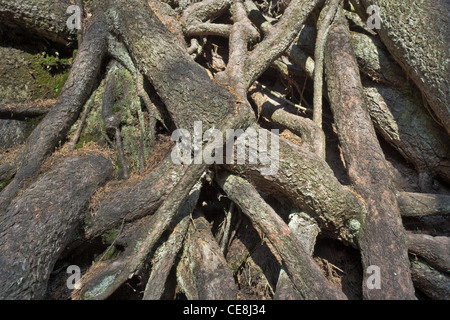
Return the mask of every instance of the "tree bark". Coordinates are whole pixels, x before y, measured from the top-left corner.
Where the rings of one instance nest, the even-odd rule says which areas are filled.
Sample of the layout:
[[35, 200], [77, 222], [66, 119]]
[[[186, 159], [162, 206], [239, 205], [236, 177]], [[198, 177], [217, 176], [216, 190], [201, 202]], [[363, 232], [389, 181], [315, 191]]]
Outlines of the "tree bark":
[[61, 164], [46, 174], [24, 191], [20, 198], [12, 203], [6, 212], [1, 215], [0, 222], [0, 249], [2, 253], [0, 260], [0, 299], [42, 299], [45, 293], [48, 279], [55, 263], [62, 251], [69, 243], [83, 219], [87, 204], [94, 191], [106, 181], [112, 174], [112, 166], [109, 160], [98, 154], [93, 153], [84, 155], [73, 156], [67, 159]]
[[[225, 168], [244, 177], [260, 190], [276, 197], [280, 193], [287, 197], [292, 203], [315, 218], [322, 230], [330, 236], [353, 244], [356, 239], [360, 227], [363, 223], [363, 219], [366, 208], [364, 203], [351, 188], [344, 186], [338, 181], [330, 167], [321, 157], [278, 136], [279, 140], [279, 157], [278, 170], [272, 175], [265, 175], [263, 165], [253, 165], [248, 163], [240, 164], [225, 164]], [[269, 139], [273, 133], [267, 132]]]
[[[293, 215], [289, 222], [288, 227], [301, 243], [305, 250], [305, 252], [312, 256], [314, 251], [314, 246], [316, 242], [316, 239], [320, 231], [316, 221], [303, 212], [301, 212]], [[286, 271], [286, 268], [283, 266], [280, 271], [273, 300], [299, 300], [301, 296], [290, 279]]]
[[401, 211], [401, 215], [407, 217], [418, 217], [434, 215], [450, 215], [450, 196], [448, 195], [433, 194], [415, 193], [402, 192], [398, 194], [398, 199], [399, 207]]
[[371, 290], [363, 286], [364, 297], [368, 299], [415, 299], [414, 290], [410, 276], [405, 236], [395, 193], [395, 189], [391, 181], [388, 167], [374, 130], [365, 102], [358, 67], [351, 44], [351, 39], [347, 24], [340, 9], [330, 30], [325, 53], [326, 76], [329, 97], [350, 179], [367, 204], [368, 210], [359, 238], [363, 264], [365, 268], [375, 264], [381, 271], [381, 289]]
[[450, 22], [450, 6], [448, 0], [433, 1], [429, 0], [414, 3], [414, 6], [406, 6], [402, 3], [385, 0], [360, 0], [366, 8], [371, 5], [376, 5], [380, 7], [381, 28], [378, 32], [382, 40], [392, 55], [425, 95], [431, 107], [449, 134], [450, 132], [450, 84], [448, 74], [450, 74], [450, 65], [448, 61], [450, 57], [448, 46], [450, 39], [447, 27]]
[[121, 221], [130, 222], [138, 219], [155, 212], [178, 182], [186, 167], [182, 165], [178, 165], [174, 164], [168, 155], [158, 167], [153, 170], [147, 175], [138, 181], [133, 183], [129, 183], [125, 182], [106, 193], [98, 205], [98, 209], [90, 216], [90, 223], [87, 227], [86, 234], [87, 238], [93, 238], [113, 227], [119, 225]]
[[0, 0], [0, 19], [3, 23], [24, 28], [28, 31], [34, 32], [37, 36], [42, 36], [59, 44], [65, 46], [69, 43], [70, 33], [66, 26], [66, 20], [70, 17], [66, 13], [67, 8], [72, 4], [70, 0], [59, 0], [50, 2], [45, 0], [28, 0], [20, 1]]
[[442, 271], [446, 273], [450, 273], [450, 238], [441, 236], [433, 237], [428, 235], [422, 234], [416, 234], [409, 232], [407, 234], [407, 240], [408, 248], [409, 252], [419, 255], [421, 258], [425, 259], [428, 264], [432, 267], [438, 270]]
[[88, 99], [92, 91], [98, 80], [97, 77], [101, 68], [101, 63], [106, 52], [106, 28], [102, 16], [97, 16], [92, 18], [90, 24], [87, 29], [83, 43], [74, 61], [74, 65], [58, 99], [55, 106], [39, 124], [28, 138], [20, 167], [14, 179], [0, 194], [0, 211], [8, 206], [11, 200], [15, 197], [22, 186], [25, 179], [28, 179], [34, 175], [45, 159], [54, 149], [60, 141], [64, 140], [72, 124], [76, 121], [83, 106]]
[[7, 119], [15, 119], [24, 120], [22, 119], [37, 117], [45, 115], [50, 111], [54, 104], [52, 100], [48, 102], [32, 104], [20, 105], [0, 105], [0, 118]]
[[318, 266], [309, 255], [305, 251], [299, 241], [284, 222], [277, 214], [261, 197], [253, 186], [240, 177], [224, 173], [218, 175], [217, 181], [221, 187], [227, 194], [243, 211], [265, 234], [279, 253], [282, 259], [290, 278], [301, 295], [303, 299], [346, 299], [346, 296], [341, 292], [335, 289], [327, 280]]
[[182, 288], [189, 300], [235, 300], [237, 292], [235, 282], [220, 247], [211, 233], [208, 221], [201, 215], [197, 213], [193, 217], [184, 246], [184, 253], [178, 266], [177, 271], [177, 277]]
[[416, 286], [423, 292], [432, 299], [437, 300], [450, 300], [450, 277], [446, 274], [441, 273], [427, 265], [427, 264], [421, 261], [412, 261], [411, 266], [412, 278]]

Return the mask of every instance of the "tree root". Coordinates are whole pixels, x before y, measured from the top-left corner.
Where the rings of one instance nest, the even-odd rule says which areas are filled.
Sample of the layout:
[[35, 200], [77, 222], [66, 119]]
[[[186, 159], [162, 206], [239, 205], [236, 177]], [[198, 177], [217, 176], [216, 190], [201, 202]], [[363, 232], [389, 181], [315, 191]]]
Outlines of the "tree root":
[[[326, 3], [320, 14], [317, 24], [317, 32], [314, 58], [315, 62], [314, 75], [314, 107], [313, 120], [319, 128], [322, 128], [322, 103], [323, 95], [322, 91], [323, 83], [323, 70], [324, 48], [330, 27], [337, 10], [341, 4], [341, 0], [328, 0]], [[321, 156], [325, 159], [325, 150]], [[325, 137], [323, 137], [323, 144], [325, 144]]]
[[237, 296], [237, 289], [231, 272], [224, 257], [221, 249], [210, 231], [210, 226], [204, 216], [195, 211], [184, 246], [184, 251], [177, 269], [177, 276], [178, 282], [186, 296], [190, 300], [235, 300]]
[[[263, 166], [247, 164], [227, 164], [223, 167], [244, 177], [260, 190], [276, 197], [280, 193], [287, 197], [292, 203], [314, 217], [323, 231], [332, 237], [354, 244], [360, 227], [363, 223], [363, 218], [366, 208], [364, 202], [349, 188], [340, 184], [330, 167], [321, 157], [295, 145], [279, 136], [279, 167], [277, 172], [272, 175], [264, 175]], [[273, 133], [268, 132], [268, 138]]]
[[[312, 256], [317, 235], [318, 235], [320, 230], [314, 219], [310, 218], [307, 214], [300, 212], [292, 215], [288, 225], [289, 228], [301, 243], [306, 253]], [[278, 279], [274, 296], [274, 300], [299, 300], [301, 296], [290, 279], [284, 266], [282, 266]]]
[[[449, 51], [447, 46], [448, 40], [446, 28], [450, 21], [448, 5], [445, 1], [427, 1], [418, 3], [414, 6], [404, 7], [400, 4], [394, 4], [388, 0], [375, 1], [371, 0], [363, 0], [364, 9], [371, 5], [376, 5], [380, 8], [381, 28], [378, 32], [382, 41], [399, 64], [425, 95], [432, 109], [440, 120], [445, 129], [450, 135], [450, 95], [449, 91], [450, 85], [448, 76], [450, 67], [447, 62], [450, 57]], [[407, 17], [420, 14], [421, 18], [411, 22]], [[426, 38], [430, 40], [424, 45], [414, 45]], [[387, 17], [399, 17], [394, 21]], [[420, 35], [413, 30], [421, 30]], [[429, 63], [422, 63], [425, 59]], [[436, 68], [430, 66], [441, 66]]]
[[248, 64], [245, 67], [245, 81], [247, 88], [266, 70], [269, 65], [279, 57], [282, 53], [286, 51], [292, 42], [296, 37], [300, 31], [306, 19], [313, 10], [322, 0], [307, 1], [299, 0], [292, 0], [282, 17], [267, 36], [259, 43], [255, 47], [249, 56]]
[[450, 215], [450, 195], [430, 194], [416, 193], [400, 192], [397, 197], [399, 204], [400, 211], [402, 216], [407, 217], [421, 217], [435, 215]]
[[450, 273], [450, 237], [433, 237], [428, 235], [422, 234], [416, 234], [409, 232], [407, 234], [407, 240], [408, 248], [409, 252], [417, 255], [424, 259], [430, 266], [436, 269], [446, 273]]
[[83, 43], [74, 61], [74, 65], [64, 86], [55, 106], [39, 124], [28, 139], [25, 147], [23, 160], [19, 169], [13, 180], [0, 194], [0, 211], [8, 206], [10, 202], [17, 194], [22, 187], [25, 180], [35, 174], [47, 156], [51, 153], [61, 140], [65, 139], [67, 133], [72, 125], [76, 120], [83, 106], [88, 99], [97, 81], [97, 76], [101, 67], [101, 63], [106, 52], [106, 27], [101, 16], [93, 17], [88, 26]]
[[[105, 299], [115, 291], [122, 284], [142, 268], [148, 255], [155, 245], [161, 236], [177, 215], [184, 199], [188, 196], [189, 191], [185, 191], [192, 189], [192, 193], [198, 192], [200, 186], [194, 187], [194, 185], [201, 177], [205, 169], [203, 165], [191, 165], [186, 169], [184, 174], [180, 181], [172, 191], [167, 199], [150, 219], [146, 220], [136, 233], [119, 259], [110, 263], [100, 262], [91, 267], [90, 271], [84, 275], [81, 281], [81, 288], [73, 293], [73, 298], [84, 299]], [[191, 196], [185, 202], [189, 203]]]
[[48, 279], [51, 271], [62, 250], [69, 244], [77, 228], [83, 220], [84, 209], [94, 191], [111, 176], [113, 170], [110, 161], [98, 154], [91, 153], [71, 157], [67, 159], [53, 170], [44, 175], [24, 192], [18, 200], [14, 201], [5, 213], [1, 215], [0, 224], [0, 246], [2, 254], [0, 261], [1, 270], [0, 277], [0, 299], [42, 299], [45, 293]]
[[[330, 30], [325, 53], [325, 63], [328, 92], [349, 176], [356, 189], [368, 205], [368, 211], [359, 238], [364, 269], [374, 264], [382, 270], [381, 284], [383, 290], [371, 290], [367, 287], [363, 286], [364, 297], [370, 299], [415, 299], [414, 290], [410, 276], [406, 242], [403, 228], [394, 188], [384, 156], [378, 141], [366, 106], [358, 67], [351, 44], [350, 35], [346, 22], [340, 8]], [[392, 230], [392, 233], [380, 232], [380, 230]]]
[[181, 178], [182, 174], [187, 167], [174, 164], [168, 155], [159, 167], [153, 170], [146, 176], [137, 182], [118, 187], [118, 189], [107, 193], [98, 205], [98, 209], [94, 212], [90, 218], [90, 224], [86, 231], [86, 238], [92, 238], [97, 236], [115, 226], [119, 224], [124, 218], [126, 222], [133, 221], [155, 212]]
[[251, 92], [251, 98], [261, 112], [261, 115], [265, 117], [274, 123], [288, 129], [295, 134], [302, 138], [302, 147], [320, 156], [322, 156], [325, 152], [324, 144], [325, 136], [322, 130], [314, 122], [309, 119], [301, 117], [284, 110], [285, 101], [275, 98], [277, 97], [271, 97], [260, 91], [255, 90]]
[[219, 173], [217, 181], [220, 186], [227, 194], [242, 210], [266, 235], [281, 256], [286, 267], [287, 272], [303, 299], [346, 299], [345, 295], [341, 292], [337, 291], [328, 281], [322, 273], [320, 269], [310, 256], [306, 253], [303, 247], [298, 240], [283, 221], [261, 197], [253, 186], [240, 177], [224, 173]]
[[31, 104], [7, 105], [0, 104], [0, 118], [11, 119], [17, 119], [22, 120], [28, 118], [32, 118], [42, 116], [47, 114], [51, 110], [54, 105], [54, 100], [48, 101], [39, 101], [35, 103]]
[[[145, 289], [143, 297], [143, 300], [159, 300], [163, 298], [166, 287], [166, 282], [170, 272], [176, 261], [177, 255], [182, 247], [192, 218], [188, 215], [183, 215], [184, 217], [175, 228], [166, 242], [158, 248], [153, 259], [152, 270]], [[185, 210], [186, 207], [181, 207], [180, 210]]]
[[450, 300], [450, 277], [446, 274], [440, 272], [434, 269], [423, 262], [418, 260], [413, 260], [411, 263], [411, 273], [414, 284], [419, 289], [428, 296], [433, 299], [440, 300]]
[[220, 15], [229, 8], [232, 2], [231, 0], [207, 0], [191, 4], [188, 8], [184, 10], [181, 20], [184, 27], [184, 34], [187, 36], [199, 36], [214, 35], [218, 36], [229, 37], [231, 30], [231, 26], [226, 24], [219, 24], [208, 22], [207, 21], [211, 20]]

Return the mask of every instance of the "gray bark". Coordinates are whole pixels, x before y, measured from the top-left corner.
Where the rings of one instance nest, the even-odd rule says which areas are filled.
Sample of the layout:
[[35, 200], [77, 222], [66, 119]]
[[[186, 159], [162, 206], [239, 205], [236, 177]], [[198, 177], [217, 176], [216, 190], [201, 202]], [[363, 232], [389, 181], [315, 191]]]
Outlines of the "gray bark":
[[219, 245], [216, 241], [211, 232], [209, 223], [202, 215], [197, 213], [193, 216], [192, 221], [187, 238], [184, 245], [184, 253], [177, 268], [177, 276], [178, 282], [189, 300], [235, 300], [237, 293], [235, 282]]
[[45, 293], [47, 282], [54, 265], [62, 251], [69, 243], [83, 219], [88, 202], [94, 191], [106, 181], [112, 174], [112, 166], [109, 160], [98, 154], [93, 153], [88, 155], [73, 156], [67, 159], [61, 164], [46, 174], [24, 191], [20, 198], [12, 203], [6, 212], [1, 215], [0, 222], [0, 249], [2, 253], [0, 257], [0, 299], [42, 299]]
[[405, 5], [404, 3], [386, 0], [361, 0], [366, 9], [370, 4], [380, 6], [381, 29], [377, 30], [382, 40], [392, 55], [425, 95], [431, 107], [449, 134], [450, 132], [450, 84], [448, 74], [450, 74], [450, 51], [448, 46], [450, 39], [448, 28], [450, 21], [450, 2], [446, 0], [427, 0], [416, 2], [412, 5]]

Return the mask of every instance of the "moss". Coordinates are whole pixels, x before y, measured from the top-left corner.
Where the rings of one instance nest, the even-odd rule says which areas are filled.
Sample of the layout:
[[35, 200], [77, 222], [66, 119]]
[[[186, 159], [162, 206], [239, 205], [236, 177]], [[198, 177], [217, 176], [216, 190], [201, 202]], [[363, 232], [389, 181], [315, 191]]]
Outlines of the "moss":
[[[101, 116], [101, 110], [102, 98], [104, 90], [103, 81], [98, 89], [94, 91], [84, 108], [90, 108], [89, 112], [80, 135], [76, 148], [79, 149], [89, 142], [94, 142], [101, 146], [104, 146], [106, 142], [103, 134], [104, 130], [104, 125]], [[69, 132], [69, 136], [73, 136], [77, 129], [80, 124], [80, 119], [72, 126]]]
[[0, 191], [1, 191], [13, 180], [11, 179], [7, 180], [0, 181]]
[[89, 229], [93, 224], [93, 222], [91, 214], [87, 213], [86, 212], [84, 219], [84, 229], [85, 231]]
[[50, 99], [58, 97], [68, 77], [70, 70], [70, 61], [67, 59], [59, 59], [58, 56], [50, 56], [43, 52], [36, 54], [28, 54], [29, 65], [31, 69], [31, 74], [36, 82], [35, 92], [33, 92], [33, 99], [46, 98]]
[[28, 125], [25, 134], [25, 138], [28, 138], [33, 131], [42, 120], [45, 116], [46, 115], [44, 115], [40, 116], [31, 118], [28, 118], [25, 120]]
[[59, 96], [66, 81], [67, 81], [69, 74], [68, 70], [67, 72], [60, 74], [56, 75], [54, 78], [54, 87], [56, 96]]
[[233, 262], [230, 267], [230, 270], [233, 275], [235, 275], [238, 271], [240, 267], [240, 265], [234, 262]]
[[109, 244], [113, 242], [116, 238], [118, 235], [119, 229], [117, 228], [113, 228], [109, 230], [102, 234], [101, 238], [103, 243], [105, 244]]
[[102, 258], [102, 262], [103, 261], [114, 259], [116, 258], [120, 255], [120, 251], [118, 250], [113, 246], [109, 248], [108, 249], [107, 251]]
[[84, 145], [90, 142], [97, 142], [97, 137], [94, 133], [90, 132], [85, 132], [81, 134], [77, 144], [76, 147], [76, 149], [80, 149], [84, 147]]

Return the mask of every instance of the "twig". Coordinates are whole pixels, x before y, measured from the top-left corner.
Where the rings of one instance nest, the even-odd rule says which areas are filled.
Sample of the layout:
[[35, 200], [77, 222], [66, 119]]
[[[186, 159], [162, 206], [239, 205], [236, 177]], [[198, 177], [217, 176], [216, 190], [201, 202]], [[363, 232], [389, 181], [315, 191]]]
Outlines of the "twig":
[[312, 112], [312, 109], [309, 109], [302, 106], [294, 103], [285, 98], [280, 94], [272, 90], [258, 81], [255, 81], [255, 84], [259, 86], [263, 89], [267, 91], [276, 97], [282, 100], [288, 104], [300, 110], [308, 112]]
[[225, 256], [228, 244], [229, 234], [231, 224], [232, 214], [234, 210], [234, 202], [231, 202], [226, 218], [224, 233], [221, 242], [221, 248], [224, 255]]
[[98, 261], [99, 262], [103, 261], [104, 258], [109, 251], [110, 251], [117, 241], [117, 240], [121, 234], [123, 230], [125, 221], [125, 217], [122, 221], [121, 226], [117, 235], [113, 241], [110, 245], [105, 251], [101, 257]]
[[75, 150], [82, 131], [88, 115], [91, 109], [91, 98], [86, 104], [86, 106], [84, 110], [78, 127], [70, 143], [69, 148], [70, 151], [74, 151]]

